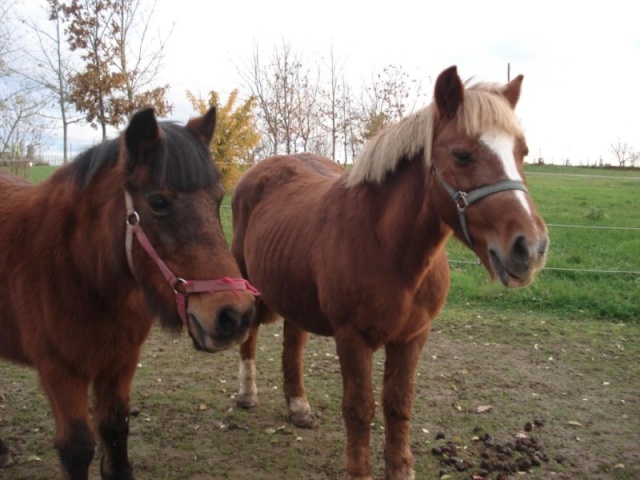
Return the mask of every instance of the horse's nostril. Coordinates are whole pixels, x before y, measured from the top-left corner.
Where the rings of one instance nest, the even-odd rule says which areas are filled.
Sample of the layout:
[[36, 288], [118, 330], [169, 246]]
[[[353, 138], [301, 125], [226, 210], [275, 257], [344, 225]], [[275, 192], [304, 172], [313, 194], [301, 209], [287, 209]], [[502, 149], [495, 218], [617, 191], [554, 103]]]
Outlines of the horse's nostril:
[[529, 248], [526, 240], [523, 236], [519, 236], [513, 244], [512, 250], [513, 256], [517, 259], [521, 261], [527, 261], [529, 254]]
[[548, 241], [547, 237], [545, 237], [538, 241], [538, 254], [543, 257], [546, 253], [548, 245]]
[[221, 336], [230, 336], [236, 333], [242, 321], [242, 316], [234, 307], [223, 307], [219, 312], [216, 324], [218, 333]]
[[241, 328], [245, 329], [249, 327], [252, 322], [254, 318], [255, 312], [255, 306], [251, 305], [244, 313], [242, 316], [241, 323]]

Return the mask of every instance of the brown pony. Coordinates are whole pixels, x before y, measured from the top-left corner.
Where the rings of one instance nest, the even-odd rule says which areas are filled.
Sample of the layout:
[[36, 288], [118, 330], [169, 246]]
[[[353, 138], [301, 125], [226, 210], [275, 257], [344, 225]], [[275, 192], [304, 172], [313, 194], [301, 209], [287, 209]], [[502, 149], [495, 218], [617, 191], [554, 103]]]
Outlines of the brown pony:
[[[431, 325], [446, 301], [450, 274], [444, 246], [452, 233], [474, 251], [487, 270], [509, 288], [528, 285], [545, 262], [548, 241], [546, 226], [527, 193], [522, 167], [527, 150], [524, 135], [513, 110], [519, 98], [522, 75], [503, 86], [483, 84], [465, 88], [453, 66], [438, 75], [432, 105], [386, 128], [368, 142], [351, 170], [346, 173], [329, 159], [307, 154], [271, 157], [257, 164], [242, 177], [232, 197], [234, 236], [232, 247], [244, 276], [262, 291], [257, 308], [258, 324], [282, 315], [284, 319], [284, 392], [294, 424], [309, 427], [315, 424], [303, 387], [302, 353], [309, 333], [335, 337], [343, 381], [342, 413], [346, 429], [346, 479], [373, 479], [369, 445], [374, 406], [372, 379], [372, 354], [382, 346], [386, 354], [382, 400], [385, 424], [385, 479], [414, 479], [409, 433], [416, 367]], [[237, 404], [248, 407], [258, 404], [254, 361], [258, 325], [253, 326], [249, 339], [241, 346], [240, 387]]]
[[[56, 425], [55, 442], [65, 480], [86, 480], [96, 444], [89, 416], [88, 387], [92, 384], [95, 399], [92, 412], [102, 448], [101, 475], [104, 480], [133, 480], [127, 449], [130, 389], [142, 345], [156, 318], [167, 328], [186, 326], [196, 348], [210, 352], [220, 351], [246, 339], [250, 321], [254, 313], [254, 290], [242, 277], [224, 238], [219, 216], [223, 190], [208, 147], [215, 129], [216, 109], [188, 122], [186, 128], [170, 123], [158, 123], [151, 108], [135, 114], [120, 139], [108, 141], [81, 154], [77, 160], [57, 170], [49, 180], [33, 186], [7, 174], [0, 174], [0, 272], [7, 281], [0, 294], [0, 357], [35, 368], [54, 413]], [[0, 441], [0, 466], [12, 463], [6, 445]]]

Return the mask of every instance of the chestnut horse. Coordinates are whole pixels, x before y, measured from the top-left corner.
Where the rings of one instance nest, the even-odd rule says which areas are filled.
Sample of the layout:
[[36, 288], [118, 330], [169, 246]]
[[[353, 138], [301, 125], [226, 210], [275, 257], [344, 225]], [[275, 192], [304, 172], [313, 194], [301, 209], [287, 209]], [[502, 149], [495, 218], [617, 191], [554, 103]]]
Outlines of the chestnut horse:
[[[197, 349], [214, 353], [245, 340], [254, 311], [255, 291], [242, 277], [223, 235], [218, 209], [224, 194], [219, 171], [212, 162], [209, 146], [215, 127], [215, 108], [183, 127], [170, 123], [158, 123], [151, 108], [136, 113], [119, 139], [108, 141], [81, 154], [75, 161], [57, 170], [49, 180], [34, 186], [7, 174], [0, 174], [0, 271], [7, 281], [0, 294], [0, 357], [35, 368], [52, 409], [56, 424], [55, 442], [65, 480], [86, 480], [96, 444], [89, 416], [88, 388], [92, 385], [94, 396], [93, 415], [97, 434], [102, 444], [101, 475], [104, 480], [133, 480], [127, 449], [130, 390], [141, 347], [156, 318], [164, 327], [180, 329], [184, 323]], [[6, 445], [0, 441], [0, 466], [12, 462]]]
[[[435, 85], [434, 103], [388, 127], [368, 142], [350, 171], [346, 172], [328, 159], [308, 154], [268, 157], [243, 174], [232, 199], [234, 230], [232, 249], [244, 276], [262, 291], [257, 307], [258, 324], [280, 316], [284, 317], [284, 391], [293, 423], [308, 427], [315, 424], [303, 387], [302, 353], [309, 333], [334, 337], [343, 380], [342, 414], [346, 429], [346, 479], [373, 479], [369, 442], [374, 406], [372, 379], [372, 354], [382, 346], [386, 353], [382, 397], [385, 426], [385, 479], [414, 479], [409, 433], [416, 367], [431, 325], [446, 301], [450, 281], [445, 245], [452, 233], [474, 251], [487, 270], [509, 288], [528, 285], [545, 262], [548, 241], [546, 226], [527, 193], [522, 167], [527, 150], [524, 135], [513, 111], [520, 94], [522, 75], [503, 86], [484, 84], [465, 87], [453, 66], [440, 74]], [[248, 339], [241, 347], [239, 406], [254, 406], [258, 401], [255, 380], [255, 350], [258, 328], [255, 324]]]

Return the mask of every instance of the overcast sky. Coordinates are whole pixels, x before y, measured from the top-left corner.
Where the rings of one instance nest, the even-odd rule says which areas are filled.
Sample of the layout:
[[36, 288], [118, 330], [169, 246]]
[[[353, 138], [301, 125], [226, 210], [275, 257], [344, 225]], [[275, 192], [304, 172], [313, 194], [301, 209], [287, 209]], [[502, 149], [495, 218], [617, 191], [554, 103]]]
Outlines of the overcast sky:
[[[496, 0], [421, 1], [417, 0], [368, 1], [328, 0], [313, 2], [282, 0], [210, 2], [201, 0], [158, 0], [154, 22], [168, 32], [174, 22], [161, 81], [171, 84], [170, 100], [176, 108], [170, 118], [183, 122], [194, 114], [185, 96], [185, 90], [207, 94], [211, 89], [226, 95], [235, 88], [246, 94], [237, 68], [250, 62], [254, 45], [258, 45], [265, 58], [284, 41], [310, 58], [327, 56], [333, 46], [335, 56], [345, 62], [345, 73], [354, 85], [389, 64], [400, 65], [411, 77], [422, 79], [427, 86], [444, 69], [455, 63], [462, 78], [506, 82], [508, 63], [513, 76], [523, 74], [525, 78], [517, 112], [525, 129], [532, 158], [542, 156], [547, 162], [562, 163], [568, 158], [575, 164], [597, 161], [601, 156], [605, 162], [614, 162], [610, 145], [619, 140], [640, 149], [640, 1], [610, 0], [601, 2]], [[86, 127], [72, 131], [73, 154], [99, 140], [99, 132]]]

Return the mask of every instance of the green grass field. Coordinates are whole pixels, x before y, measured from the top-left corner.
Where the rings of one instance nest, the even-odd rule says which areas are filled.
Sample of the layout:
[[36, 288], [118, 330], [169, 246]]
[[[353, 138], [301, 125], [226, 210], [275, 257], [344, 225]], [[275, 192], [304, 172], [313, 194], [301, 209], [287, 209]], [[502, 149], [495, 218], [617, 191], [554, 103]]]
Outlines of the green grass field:
[[[640, 323], [640, 171], [550, 166], [528, 166], [526, 170], [531, 194], [549, 227], [551, 244], [547, 266], [533, 285], [519, 290], [506, 290], [499, 284], [490, 282], [487, 272], [476, 264], [474, 254], [459, 242], [451, 241], [448, 246], [452, 270], [452, 286], [448, 301], [452, 305], [492, 309], [514, 309], [523, 311], [548, 312], [571, 319], [589, 318]], [[31, 181], [38, 182], [50, 175], [55, 167], [34, 167], [29, 172]], [[231, 214], [227, 195], [221, 212], [227, 239], [231, 237]]]

